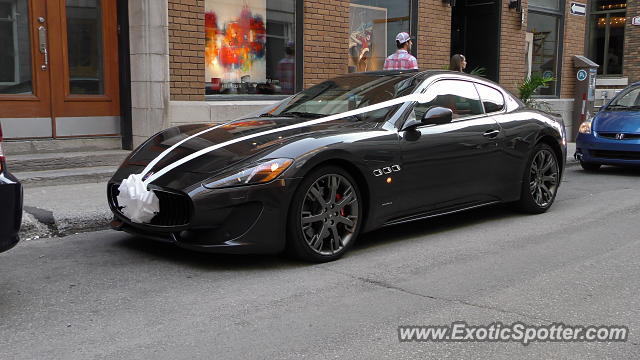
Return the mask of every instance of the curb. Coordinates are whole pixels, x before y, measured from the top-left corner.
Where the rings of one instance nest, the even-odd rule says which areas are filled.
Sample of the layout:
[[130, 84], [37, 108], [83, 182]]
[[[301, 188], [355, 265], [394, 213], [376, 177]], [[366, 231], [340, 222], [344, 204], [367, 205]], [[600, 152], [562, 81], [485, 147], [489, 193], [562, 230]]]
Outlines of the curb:
[[21, 228], [19, 234], [21, 240], [28, 240], [49, 237], [62, 237], [79, 233], [96, 231], [108, 229], [113, 216], [111, 213], [91, 214], [91, 216], [85, 216], [56, 218], [52, 212], [46, 210], [28, 206], [23, 209], [23, 218]]

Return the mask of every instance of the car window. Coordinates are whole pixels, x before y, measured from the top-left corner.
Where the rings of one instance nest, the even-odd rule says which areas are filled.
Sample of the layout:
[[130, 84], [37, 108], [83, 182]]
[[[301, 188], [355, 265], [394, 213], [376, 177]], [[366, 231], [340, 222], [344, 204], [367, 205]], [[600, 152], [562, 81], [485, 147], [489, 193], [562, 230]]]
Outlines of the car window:
[[640, 106], [640, 87], [637, 87], [619, 95], [612, 102], [609, 106], [616, 105], [631, 107], [635, 107]]
[[485, 113], [492, 113], [502, 111], [505, 107], [505, 100], [501, 92], [495, 89], [488, 86], [476, 83], [476, 86], [485, 109]]
[[417, 120], [420, 120], [427, 109], [433, 106], [438, 106], [448, 108], [453, 111], [453, 121], [457, 121], [469, 117], [483, 114], [482, 106], [477, 90], [471, 82], [456, 80], [443, 80], [431, 85], [427, 90], [424, 95], [426, 102], [414, 105], [414, 113]]

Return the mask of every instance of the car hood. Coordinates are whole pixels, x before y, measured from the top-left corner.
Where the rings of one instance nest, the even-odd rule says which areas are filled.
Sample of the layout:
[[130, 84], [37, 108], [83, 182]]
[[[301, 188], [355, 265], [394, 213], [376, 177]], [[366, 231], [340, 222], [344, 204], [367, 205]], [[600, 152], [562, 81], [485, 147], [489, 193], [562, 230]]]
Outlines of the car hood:
[[594, 130], [598, 132], [634, 133], [640, 133], [640, 111], [600, 111], [595, 118]]
[[[118, 181], [133, 173], [141, 173], [148, 164], [163, 152], [184, 139], [202, 132], [178, 146], [162, 158], [146, 175], [157, 172], [168, 166], [196, 152], [224, 142], [231, 143], [186, 162], [154, 180], [153, 185], [178, 189], [182, 189], [201, 182], [238, 164], [258, 160], [266, 156], [272, 151], [285, 145], [302, 139], [317, 138], [340, 134], [371, 130], [376, 125], [372, 123], [355, 121], [351, 118], [313, 124], [307, 124], [313, 119], [292, 117], [281, 118], [256, 118], [239, 120], [222, 125], [209, 124], [203, 125], [186, 125], [168, 129], [155, 135], [133, 152], [113, 177], [112, 181]], [[251, 135], [250, 139], [240, 139]], [[290, 125], [300, 125], [291, 128]]]

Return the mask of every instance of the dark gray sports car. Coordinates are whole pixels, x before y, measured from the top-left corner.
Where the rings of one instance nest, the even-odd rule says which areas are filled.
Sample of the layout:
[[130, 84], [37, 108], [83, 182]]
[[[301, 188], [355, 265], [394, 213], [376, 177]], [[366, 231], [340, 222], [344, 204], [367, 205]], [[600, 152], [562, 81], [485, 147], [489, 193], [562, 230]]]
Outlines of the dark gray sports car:
[[[329, 80], [293, 96], [254, 116], [220, 125], [209, 124], [174, 127], [156, 134], [132, 153], [108, 183], [109, 204], [114, 214], [113, 228], [197, 250], [233, 253], [277, 253], [286, 249], [299, 257], [313, 261], [329, 261], [339, 258], [351, 247], [361, 233], [382, 227], [497, 203], [513, 203], [525, 212], [538, 213], [546, 211], [553, 204], [560, 183], [566, 156], [566, 139], [562, 119], [524, 107], [522, 103], [499, 85], [481, 78], [446, 71], [406, 72], [356, 73]], [[158, 198], [159, 208], [148, 221], [133, 221], [118, 200], [120, 184], [132, 174], [139, 174], [147, 190]]]

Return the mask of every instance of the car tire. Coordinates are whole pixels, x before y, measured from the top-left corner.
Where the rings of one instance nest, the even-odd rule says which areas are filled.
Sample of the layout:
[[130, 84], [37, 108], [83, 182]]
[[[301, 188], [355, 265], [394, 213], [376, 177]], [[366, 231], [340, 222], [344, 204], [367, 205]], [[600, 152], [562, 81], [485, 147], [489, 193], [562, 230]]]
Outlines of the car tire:
[[361, 194], [356, 182], [346, 170], [335, 166], [324, 166], [314, 170], [307, 174], [293, 195], [288, 217], [287, 236], [287, 253], [305, 261], [318, 262], [327, 262], [339, 259], [353, 244], [356, 240], [363, 222], [363, 206]]
[[588, 172], [594, 172], [599, 170], [602, 165], [601, 164], [593, 163], [586, 162], [580, 161], [580, 164], [583, 169], [584, 170]]
[[554, 202], [559, 184], [560, 176], [560, 170], [557, 155], [550, 146], [544, 143], [538, 143], [532, 152], [527, 162], [523, 176], [520, 200], [515, 204], [518, 209], [523, 212], [533, 214], [538, 214], [546, 212]]

